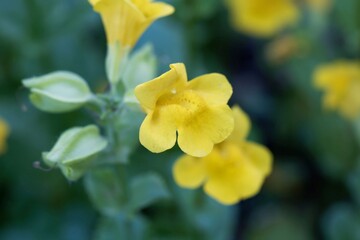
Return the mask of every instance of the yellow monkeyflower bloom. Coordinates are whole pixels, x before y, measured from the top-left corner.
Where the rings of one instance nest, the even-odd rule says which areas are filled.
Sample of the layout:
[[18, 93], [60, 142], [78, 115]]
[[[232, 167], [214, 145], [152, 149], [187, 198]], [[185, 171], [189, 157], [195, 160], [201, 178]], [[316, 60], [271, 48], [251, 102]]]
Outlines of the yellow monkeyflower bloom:
[[212, 152], [205, 157], [200, 158], [184, 155], [177, 160], [173, 168], [174, 179], [179, 186], [192, 189], [203, 185], [206, 193], [221, 203], [227, 205], [235, 204], [241, 200], [254, 196], [259, 192], [266, 176], [270, 174], [272, 166], [272, 154], [266, 147], [246, 140], [249, 132], [251, 123], [248, 117], [238, 106], [232, 108], [235, 121], [235, 127], [230, 137], [223, 142], [215, 146]]
[[227, 0], [231, 14], [232, 21], [235, 28], [248, 34], [258, 37], [269, 37], [279, 32], [285, 28], [296, 23], [299, 17], [299, 11], [294, 0], [274, 0], [270, 1], [268, 0]]
[[174, 12], [174, 8], [167, 4], [160, 2], [153, 2], [150, 0], [89, 0], [96, 12], [100, 13], [104, 24], [108, 43], [112, 44], [119, 40], [123, 47], [133, 47], [145, 30], [157, 19], [171, 14]]
[[314, 81], [316, 86], [321, 89], [324, 90], [325, 94], [323, 101], [325, 108], [333, 110], [337, 109], [342, 115], [350, 119], [359, 118], [360, 110], [360, 62], [353, 61], [340, 60], [332, 63], [319, 66], [314, 73]]
[[9, 127], [7, 123], [3, 120], [0, 117], [0, 155], [4, 153], [6, 150], [6, 140], [8, 136], [9, 132]]
[[213, 145], [221, 142], [229, 136], [233, 130], [234, 124], [234, 119], [230, 108], [227, 103], [232, 93], [232, 88], [224, 75], [213, 73], [200, 76], [188, 82], [186, 70], [184, 64], [178, 63], [170, 65], [171, 70], [157, 78], [148, 82], [138, 85], [135, 89], [135, 94], [141, 105], [147, 115], [141, 126], [139, 135], [141, 144], [151, 151], [157, 153], [162, 152], [173, 147], [177, 138], [179, 147], [186, 153], [192, 156], [201, 157], [208, 155], [213, 150]]

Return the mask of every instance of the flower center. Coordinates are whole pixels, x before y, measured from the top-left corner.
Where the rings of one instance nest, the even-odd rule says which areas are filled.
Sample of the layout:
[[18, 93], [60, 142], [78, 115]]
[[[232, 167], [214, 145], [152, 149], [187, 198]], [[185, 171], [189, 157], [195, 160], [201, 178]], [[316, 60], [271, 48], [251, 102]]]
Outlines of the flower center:
[[207, 106], [206, 103], [203, 98], [191, 90], [189, 90], [179, 91], [175, 88], [170, 91], [159, 98], [156, 104], [158, 108], [159, 107], [163, 107], [172, 105], [176, 105], [180, 110], [179, 114], [183, 114], [186, 116], [182, 116], [186, 119], [190, 119], [201, 113], [205, 110]]

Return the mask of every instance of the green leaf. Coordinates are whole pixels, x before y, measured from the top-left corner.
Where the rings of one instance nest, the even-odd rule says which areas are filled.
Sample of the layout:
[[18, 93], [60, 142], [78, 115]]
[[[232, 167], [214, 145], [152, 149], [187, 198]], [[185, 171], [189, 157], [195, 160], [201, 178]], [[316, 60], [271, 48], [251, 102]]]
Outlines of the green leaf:
[[119, 214], [123, 209], [125, 205], [125, 192], [121, 183], [122, 182], [121, 177], [116, 173], [114, 169], [110, 168], [103, 168], [99, 169], [96, 169], [87, 173], [85, 177], [85, 184], [86, 190], [89, 196], [92, 203], [98, 211], [104, 215], [110, 216], [114, 216]]
[[98, 224], [95, 234], [94, 240], [140, 240], [147, 239], [146, 236], [148, 225], [146, 221], [142, 216], [138, 215], [131, 217], [127, 217], [121, 214], [115, 217], [102, 217]]
[[161, 177], [155, 173], [148, 173], [137, 177], [132, 180], [130, 184], [131, 199], [129, 208], [133, 211], [137, 211], [150, 205], [162, 199], [170, 198], [170, 195], [165, 184], [165, 183]]

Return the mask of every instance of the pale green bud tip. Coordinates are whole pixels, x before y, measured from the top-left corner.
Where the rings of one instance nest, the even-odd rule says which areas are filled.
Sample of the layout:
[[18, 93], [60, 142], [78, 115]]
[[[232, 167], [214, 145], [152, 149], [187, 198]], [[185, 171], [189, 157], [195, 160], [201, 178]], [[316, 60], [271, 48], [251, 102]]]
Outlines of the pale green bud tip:
[[90, 165], [97, 155], [100, 152], [105, 149], [107, 145], [107, 141], [100, 135], [98, 127], [94, 125], [90, 125], [85, 127], [77, 127], [69, 129], [62, 134], [50, 152], [43, 153], [43, 159], [46, 164], [51, 167], [59, 167], [67, 179], [74, 181], [81, 177]]
[[79, 76], [73, 73], [64, 71], [59, 71], [39, 77], [35, 77], [21, 81], [25, 87], [29, 88], [31, 92], [30, 99], [35, 106], [41, 110], [54, 113], [66, 112], [74, 110], [81, 107], [85, 103], [91, 99], [92, 94], [86, 82]]

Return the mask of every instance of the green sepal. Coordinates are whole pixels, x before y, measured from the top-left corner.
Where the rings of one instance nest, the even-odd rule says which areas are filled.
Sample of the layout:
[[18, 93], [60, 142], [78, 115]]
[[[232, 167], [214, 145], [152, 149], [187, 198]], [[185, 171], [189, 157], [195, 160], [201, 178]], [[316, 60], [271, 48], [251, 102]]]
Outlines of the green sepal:
[[140, 84], [150, 80], [156, 77], [157, 67], [157, 60], [153, 50], [152, 46], [148, 44], [143, 47], [132, 55], [128, 62], [124, 75], [123, 79], [123, 83], [125, 87], [124, 103], [129, 107], [137, 110], [141, 110], [139, 103], [134, 94], [134, 90], [136, 86]]
[[71, 181], [74, 181], [80, 178], [88, 168], [99, 152], [106, 148], [108, 142], [100, 135], [98, 127], [94, 125], [90, 125], [85, 127], [75, 127], [64, 132], [60, 137], [50, 152], [43, 152], [43, 159], [46, 164], [51, 167], [59, 167], [66, 178]]
[[39, 109], [46, 112], [55, 113], [59, 113], [71, 111], [81, 107], [92, 98], [92, 94], [87, 83], [79, 76], [73, 73], [64, 71], [58, 71], [43, 76], [26, 79], [22, 81], [23, 85], [31, 91], [30, 98], [31, 102]]
[[116, 42], [108, 45], [107, 50], [106, 62], [105, 63], [107, 76], [110, 83], [111, 83], [112, 87], [117, 88], [117, 85], [122, 77], [124, 73], [125, 69], [127, 65], [128, 57], [128, 56], [131, 49], [132, 48], [121, 46], [121, 42], [117, 41]]

